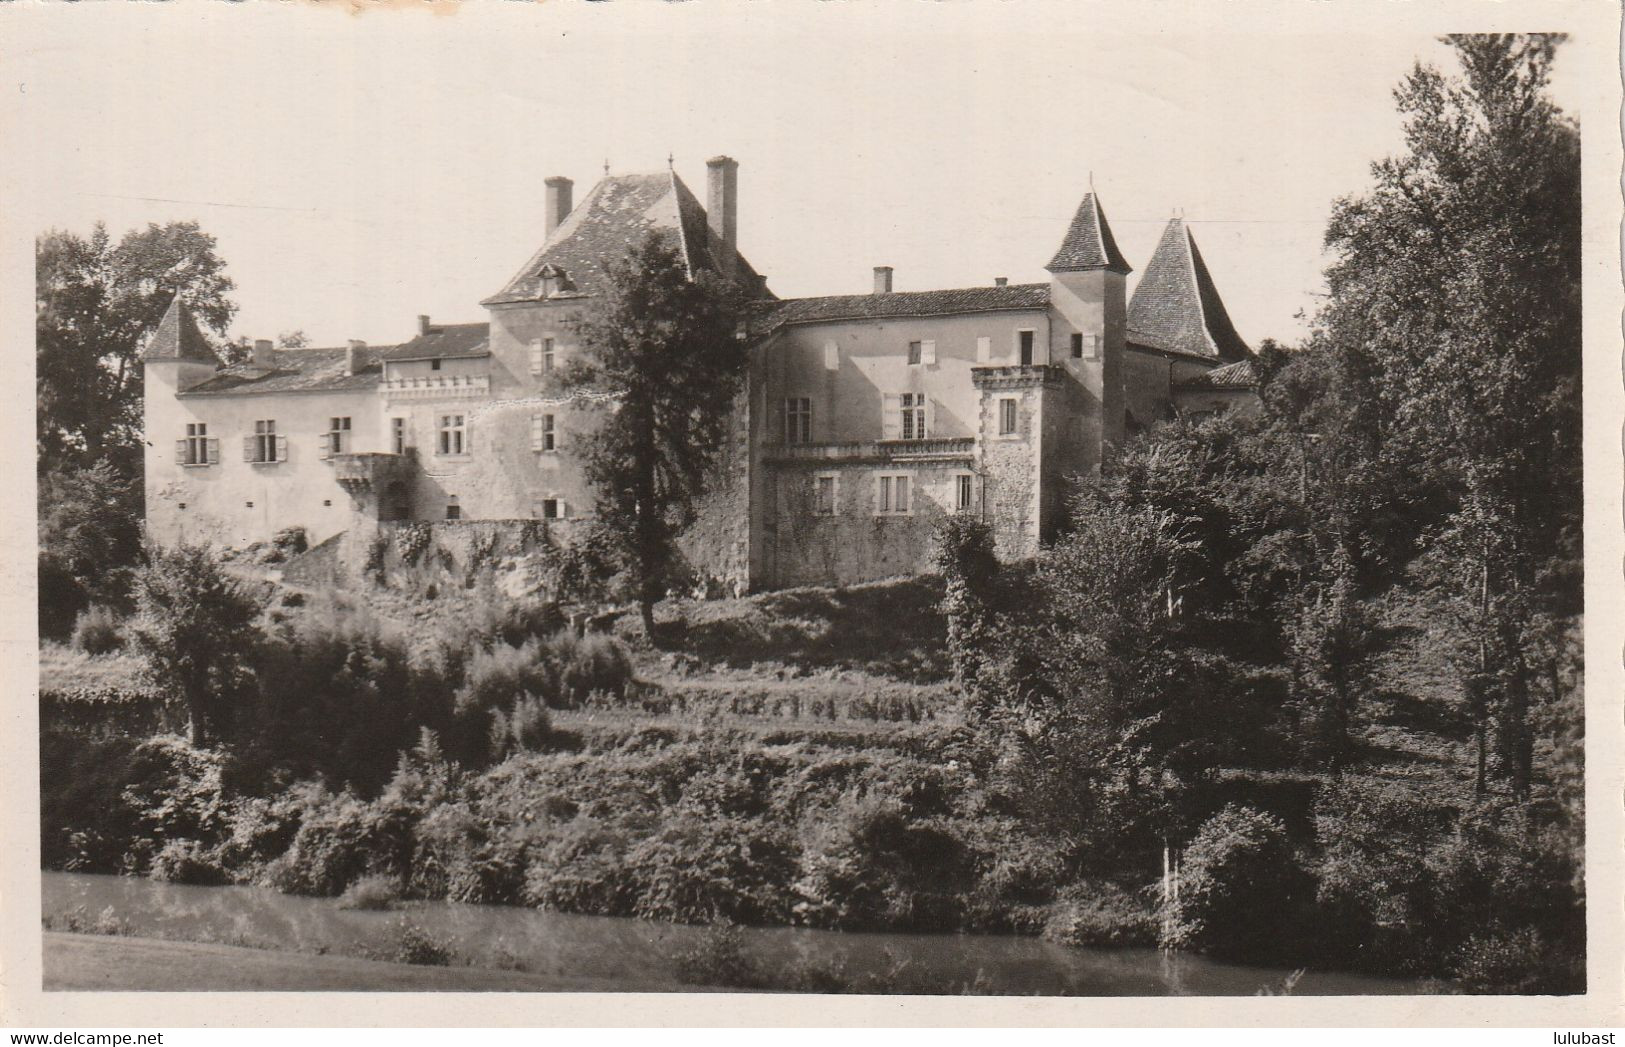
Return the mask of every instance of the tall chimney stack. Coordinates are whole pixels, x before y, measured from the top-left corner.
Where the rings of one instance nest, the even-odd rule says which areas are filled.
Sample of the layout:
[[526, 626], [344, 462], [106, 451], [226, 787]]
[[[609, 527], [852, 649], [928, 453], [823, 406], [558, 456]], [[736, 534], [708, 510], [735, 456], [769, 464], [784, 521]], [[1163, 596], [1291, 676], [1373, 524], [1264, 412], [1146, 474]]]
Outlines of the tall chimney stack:
[[545, 235], [548, 239], [573, 209], [573, 181], [565, 176], [551, 176], [544, 179], [545, 191]]
[[357, 371], [360, 362], [359, 358], [362, 350], [366, 348], [366, 342], [362, 340], [350, 339], [347, 345], [345, 359], [345, 376], [353, 376]]
[[274, 368], [274, 363], [273, 341], [269, 339], [255, 339], [251, 361], [255, 367]]
[[889, 266], [875, 266], [873, 272], [873, 294], [892, 294], [893, 268]]
[[732, 277], [736, 268], [737, 246], [737, 162], [728, 156], [722, 155], [708, 159], [708, 196], [707, 209], [712, 245], [712, 255], [723, 277]]
[[431, 329], [431, 318], [429, 314], [417, 314], [417, 332], [419, 336], [425, 336], [429, 334]]

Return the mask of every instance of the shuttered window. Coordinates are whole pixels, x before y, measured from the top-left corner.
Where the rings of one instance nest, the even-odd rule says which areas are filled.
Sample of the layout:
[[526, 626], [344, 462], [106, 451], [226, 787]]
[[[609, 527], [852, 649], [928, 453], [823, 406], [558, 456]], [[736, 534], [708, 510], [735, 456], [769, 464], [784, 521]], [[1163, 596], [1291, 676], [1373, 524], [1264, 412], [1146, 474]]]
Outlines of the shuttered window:
[[906, 474], [882, 474], [877, 477], [876, 508], [877, 515], [909, 515], [911, 505], [910, 476]]
[[287, 437], [277, 435], [275, 420], [261, 420], [254, 422], [255, 430], [253, 435], [244, 437], [244, 460], [256, 464], [271, 464], [287, 460]]
[[1017, 423], [1018, 419], [1017, 402], [1014, 398], [1000, 398], [999, 403], [999, 435], [1014, 435], [1017, 431]]
[[555, 416], [550, 413], [540, 413], [532, 416], [532, 449], [541, 452], [550, 452], [558, 450]]
[[351, 441], [352, 421], [351, 417], [331, 417], [329, 431], [325, 435], [326, 451], [328, 455], [334, 455], [348, 453], [351, 449]]
[[835, 514], [837, 509], [837, 476], [833, 474], [821, 474], [814, 477], [814, 489], [813, 510], [816, 515], [831, 516]]
[[178, 464], [189, 466], [204, 466], [218, 463], [218, 440], [207, 437], [207, 423], [187, 423], [186, 428], [186, 436], [176, 442], [176, 460]]
[[556, 351], [555, 340], [551, 337], [533, 340], [530, 344], [530, 370], [533, 375], [543, 375], [553, 371], [556, 363]]

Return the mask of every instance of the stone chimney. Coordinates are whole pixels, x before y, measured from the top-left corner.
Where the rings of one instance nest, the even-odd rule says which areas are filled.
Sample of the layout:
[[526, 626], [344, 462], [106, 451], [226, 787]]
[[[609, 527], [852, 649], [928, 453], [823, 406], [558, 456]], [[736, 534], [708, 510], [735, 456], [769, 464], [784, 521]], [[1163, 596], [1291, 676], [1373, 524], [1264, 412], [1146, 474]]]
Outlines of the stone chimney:
[[893, 268], [889, 266], [876, 266], [873, 270], [873, 294], [887, 294], [892, 293], [893, 285]]
[[429, 334], [431, 330], [431, 319], [429, 314], [418, 314], [417, 319], [417, 332], [419, 336], [425, 336]]
[[561, 176], [552, 176], [544, 179], [545, 193], [545, 236], [549, 239], [573, 209], [573, 183], [571, 179]]
[[1007, 277], [1001, 277], [1003, 276], [994, 278], [994, 286], [999, 287], [1005, 287], [1008, 283]]
[[723, 155], [708, 159], [708, 197], [707, 208], [713, 258], [722, 275], [732, 278], [736, 266], [737, 248], [737, 161]]
[[273, 342], [269, 339], [256, 339], [253, 344], [253, 350], [251, 360], [256, 367], [273, 368], [274, 364]]
[[366, 341], [351, 339], [347, 345], [345, 359], [345, 376], [353, 376], [358, 370], [360, 353], [366, 348]]

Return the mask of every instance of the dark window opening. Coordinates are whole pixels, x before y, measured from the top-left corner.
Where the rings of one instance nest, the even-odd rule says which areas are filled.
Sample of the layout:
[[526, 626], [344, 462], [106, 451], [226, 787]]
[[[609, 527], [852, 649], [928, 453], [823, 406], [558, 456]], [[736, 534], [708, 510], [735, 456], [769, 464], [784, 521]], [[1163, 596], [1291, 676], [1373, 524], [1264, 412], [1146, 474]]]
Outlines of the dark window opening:
[[1071, 354], [1073, 359], [1081, 359], [1083, 356], [1084, 340], [1082, 333], [1073, 333], [1071, 336]]
[[1034, 331], [1024, 330], [1019, 332], [1019, 361], [1021, 366], [1031, 366], [1033, 362]]

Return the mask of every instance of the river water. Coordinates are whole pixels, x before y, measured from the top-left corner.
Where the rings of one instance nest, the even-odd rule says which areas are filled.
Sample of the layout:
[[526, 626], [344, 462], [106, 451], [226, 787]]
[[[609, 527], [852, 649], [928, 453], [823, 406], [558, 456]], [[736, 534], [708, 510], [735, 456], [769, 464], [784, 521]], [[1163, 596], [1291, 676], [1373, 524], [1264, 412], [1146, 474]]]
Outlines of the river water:
[[[81, 906], [93, 918], [109, 908], [128, 934], [345, 955], [380, 955], [394, 952], [404, 920], [451, 944], [459, 962], [475, 967], [512, 968], [561, 977], [607, 979], [636, 992], [676, 988], [676, 958], [696, 945], [704, 928], [625, 918], [573, 915], [510, 907], [415, 901], [392, 913], [341, 910], [335, 900], [284, 895], [263, 888], [183, 886], [134, 877], [43, 872], [43, 914], [57, 918]], [[793, 928], [747, 928], [742, 930], [744, 952], [765, 966], [783, 968], [799, 961], [841, 967], [848, 977], [891, 970], [906, 962], [909, 981], [946, 986], [976, 983], [978, 991], [1018, 995], [1127, 996], [1186, 995], [1253, 995], [1265, 986], [1278, 986], [1289, 971], [1223, 963], [1150, 949], [1073, 948], [1032, 938], [994, 935], [937, 935], [833, 932]], [[1298, 995], [1408, 994], [1426, 991], [1421, 983], [1309, 970], [1294, 987]]]

